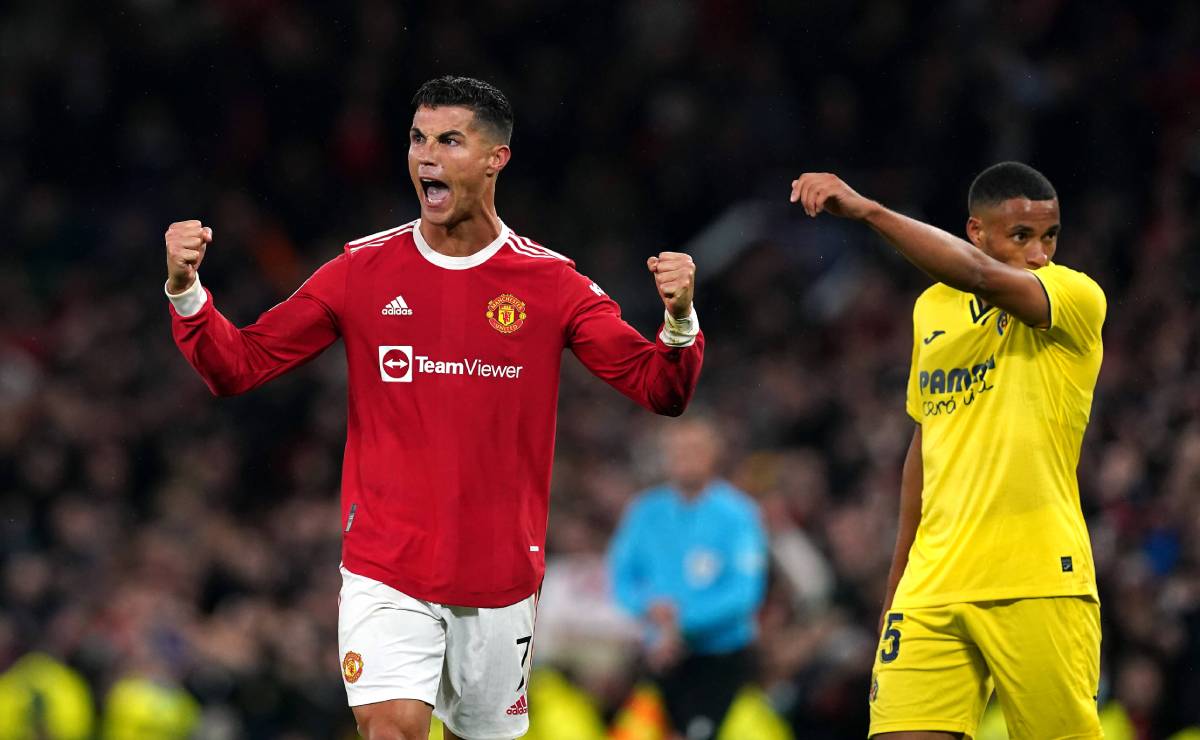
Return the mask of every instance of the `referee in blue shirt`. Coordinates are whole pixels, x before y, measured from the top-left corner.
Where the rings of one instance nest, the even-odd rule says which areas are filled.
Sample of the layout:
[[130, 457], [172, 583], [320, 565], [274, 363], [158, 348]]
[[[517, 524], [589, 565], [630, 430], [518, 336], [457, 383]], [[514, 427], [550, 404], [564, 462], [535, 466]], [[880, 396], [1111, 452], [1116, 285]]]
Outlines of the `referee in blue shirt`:
[[716, 475], [722, 449], [719, 430], [707, 419], [693, 417], [672, 423], [662, 438], [668, 483], [641, 492], [626, 512], [609, 549], [609, 568], [618, 604], [646, 623], [646, 664], [657, 677], [674, 729], [689, 740], [713, 738], [741, 686], [752, 677], [749, 647], [756, 635], [755, 614], [765, 595], [767, 543], [756, 502]]

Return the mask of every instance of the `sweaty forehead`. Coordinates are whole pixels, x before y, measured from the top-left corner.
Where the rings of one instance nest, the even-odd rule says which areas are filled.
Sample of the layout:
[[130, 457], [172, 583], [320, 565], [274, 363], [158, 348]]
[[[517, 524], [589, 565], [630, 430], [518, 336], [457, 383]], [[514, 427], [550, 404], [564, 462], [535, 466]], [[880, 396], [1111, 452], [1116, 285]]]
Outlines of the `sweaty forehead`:
[[469, 130], [475, 130], [475, 113], [466, 107], [446, 105], [435, 107], [421, 106], [415, 111], [412, 126], [421, 130], [426, 136], [436, 136], [446, 131], [455, 130], [465, 132]]
[[1057, 199], [1045, 200], [1031, 200], [1027, 198], [1011, 198], [993, 206], [983, 209], [983, 215], [986, 219], [1008, 224], [1026, 223], [1024, 224], [1048, 226], [1058, 223], [1060, 218], [1059, 203]]

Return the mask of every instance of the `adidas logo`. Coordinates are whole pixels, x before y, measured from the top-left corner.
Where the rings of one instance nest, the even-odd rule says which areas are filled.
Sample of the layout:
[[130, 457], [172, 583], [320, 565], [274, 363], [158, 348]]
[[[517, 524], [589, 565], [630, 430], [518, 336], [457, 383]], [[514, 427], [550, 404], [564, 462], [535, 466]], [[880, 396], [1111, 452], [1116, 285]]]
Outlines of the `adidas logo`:
[[387, 316], [409, 316], [413, 315], [413, 311], [408, 306], [402, 296], [397, 296], [381, 309], [381, 314]]
[[528, 714], [528, 707], [525, 695], [522, 695], [513, 705], [508, 708], [506, 714], [511, 716], [520, 715]]

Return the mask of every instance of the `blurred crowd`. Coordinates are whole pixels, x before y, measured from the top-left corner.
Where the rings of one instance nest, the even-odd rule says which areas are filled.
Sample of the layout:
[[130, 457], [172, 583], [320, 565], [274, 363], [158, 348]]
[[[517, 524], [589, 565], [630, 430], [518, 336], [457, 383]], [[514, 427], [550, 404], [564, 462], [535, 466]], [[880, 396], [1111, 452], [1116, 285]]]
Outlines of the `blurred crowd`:
[[[346, 410], [341, 348], [245, 397], [215, 401], [173, 347], [164, 295], [162, 233], [171, 221], [199, 217], [216, 232], [201, 272], [223, 313], [244, 324], [286, 295], [347, 241], [416, 218], [405, 162], [410, 95], [424, 79], [445, 73], [477, 75], [504, 89], [515, 107], [514, 160], [500, 180], [498, 209], [510, 226], [575, 259], [649, 336], [662, 310], [643, 265], [646, 255], [699, 243], [697, 307], [709, 344], [695, 410], [719, 421], [727, 442], [722, 473], [758, 501], [771, 542], [770, 590], [760, 614], [755, 675], [771, 710], [803, 738], [865, 737], [868, 679], [895, 528], [900, 466], [912, 429], [903, 409], [912, 301], [927, 282], [864, 228], [827, 218], [810, 221], [785, 206], [788, 184], [801, 170], [835, 170], [863, 193], [961, 234], [969, 180], [992, 161], [1020, 158], [1049, 175], [1064, 205], [1059, 261], [1093, 275], [1107, 292], [1106, 355], [1078, 474], [1105, 606], [1101, 704], [1130, 739], [1163, 738], [1200, 720], [1200, 355], [1200, 5], [1186, 0], [1134, 4], [1105, 0], [732, 2], [671, 0], [304, 3], [144, 0], [12, 3], [0, 15], [0, 415], [0, 724], [0, 737], [327, 738], [353, 736], [336, 654], [338, 492]], [[564, 369], [545, 590], [536, 659], [577, 691], [605, 724], [619, 715], [640, 675], [637, 627], [614, 606], [605, 577], [604, 550], [627, 502], [662, 477], [656, 443], [662, 422], [627, 403], [571, 360]], [[739, 203], [758, 214], [712, 236], [711, 223]]]

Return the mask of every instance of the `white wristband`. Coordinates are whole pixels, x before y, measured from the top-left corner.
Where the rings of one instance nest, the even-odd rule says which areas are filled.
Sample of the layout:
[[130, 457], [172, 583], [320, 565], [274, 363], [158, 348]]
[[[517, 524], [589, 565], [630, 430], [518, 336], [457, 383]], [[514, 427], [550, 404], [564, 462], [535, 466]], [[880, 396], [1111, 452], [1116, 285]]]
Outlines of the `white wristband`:
[[202, 288], [198, 274], [192, 284], [180, 294], [171, 294], [164, 284], [164, 292], [178, 314], [183, 317], [190, 317], [199, 312], [208, 299], [207, 292]]
[[682, 319], [676, 319], [668, 311], [664, 311], [664, 326], [659, 335], [660, 340], [669, 347], [682, 348], [692, 346], [700, 330], [697, 313], [693, 304], [689, 316]]

